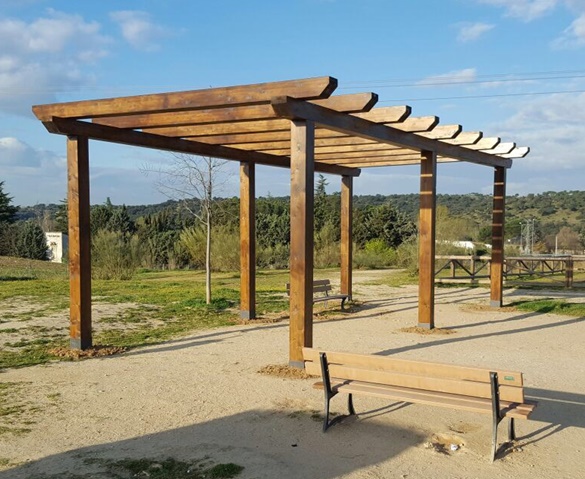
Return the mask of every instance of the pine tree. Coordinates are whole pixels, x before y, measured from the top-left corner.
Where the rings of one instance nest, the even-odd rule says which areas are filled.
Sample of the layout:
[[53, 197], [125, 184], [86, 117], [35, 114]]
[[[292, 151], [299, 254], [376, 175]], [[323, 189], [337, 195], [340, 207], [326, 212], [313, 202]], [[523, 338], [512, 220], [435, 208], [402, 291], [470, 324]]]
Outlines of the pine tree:
[[0, 181], [0, 224], [5, 223], [14, 223], [16, 219], [15, 215], [18, 209], [18, 208], [12, 205], [12, 197], [8, 196], [3, 190], [4, 181]]
[[19, 233], [16, 242], [16, 252], [19, 257], [40, 260], [47, 260], [47, 251], [48, 249], [45, 235], [42, 229], [37, 224], [32, 221], [26, 221], [19, 229]]

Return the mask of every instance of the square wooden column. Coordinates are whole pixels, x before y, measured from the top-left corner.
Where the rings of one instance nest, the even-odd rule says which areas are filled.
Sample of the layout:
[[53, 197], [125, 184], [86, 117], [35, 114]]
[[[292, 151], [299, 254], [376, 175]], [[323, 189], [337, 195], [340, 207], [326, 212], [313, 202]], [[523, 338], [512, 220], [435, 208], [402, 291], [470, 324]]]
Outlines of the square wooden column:
[[341, 281], [340, 290], [342, 294], [347, 294], [350, 300], [352, 296], [352, 228], [353, 208], [352, 204], [353, 194], [353, 178], [349, 176], [343, 176], [341, 183], [341, 252]]
[[240, 283], [240, 315], [242, 319], [254, 319], [256, 316], [255, 305], [255, 296], [256, 292], [255, 283], [256, 246], [255, 223], [255, 164], [241, 161], [240, 166], [240, 272], [241, 279]]
[[491, 284], [490, 303], [491, 307], [502, 307], [503, 303], [503, 280], [504, 258], [504, 237], [505, 215], [506, 177], [506, 168], [502, 167], [495, 167], [494, 172], [493, 206], [492, 221], [492, 247], [490, 271], [490, 280]]
[[434, 328], [434, 273], [435, 251], [436, 211], [436, 180], [437, 162], [436, 153], [431, 151], [421, 151], [421, 161], [419, 239], [419, 293], [418, 326], [428, 329]]
[[68, 187], [69, 257], [70, 287], [70, 346], [74, 349], [86, 349], [92, 347], [91, 292], [91, 266], [89, 174], [89, 158], [88, 137], [68, 137], [67, 144]]
[[291, 125], [291, 195], [290, 204], [291, 228], [290, 251], [290, 283], [289, 364], [294, 367], [303, 368], [302, 347], [312, 347], [313, 335], [313, 309], [312, 296], [313, 292], [314, 224], [314, 123], [309, 121], [302, 121], [292, 120]]

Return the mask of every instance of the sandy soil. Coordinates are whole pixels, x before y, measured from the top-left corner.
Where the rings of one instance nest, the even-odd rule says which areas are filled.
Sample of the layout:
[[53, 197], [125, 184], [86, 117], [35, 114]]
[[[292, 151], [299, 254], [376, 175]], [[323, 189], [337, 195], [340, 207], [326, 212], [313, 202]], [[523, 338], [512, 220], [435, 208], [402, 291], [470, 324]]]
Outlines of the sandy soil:
[[[540, 401], [532, 420], [517, 422], [518, 441], [492, 464], [489, 460], [491, 417], [441, 408], [400, 403], [390, 404], [375, 398], [356, 397], [357, 416], [321, 433], [322, 392], [312, 389], [310, 379], [292, 379], [258, 373], [264, 366], [286, 364], [288, 353], [288, 323], [255, 324], [212, 330], [112, 357], [10, 370], [0, 373], [0, 381], [19, 384], [19, 397], [25, 397], [28, 411], [20, 420], [30, 432], [0, 434], [0, 468], [0, 479], [32, 478], [44, 473], [66, 478], [68, 472], [96, 478], [97, 459], [140, 458], [195, 460], [206, 457], [216, 462], [233, 462], [246, 467], [240, 478], [320, 479], [337, 478], [582, 478], [585, 443], [585, 319], [487, 308], [489, 293], [485, 288], [437, 288], [437, 326], [454, 330], [453, 334], [422, 335], [400, 331], [416, 324], [416, 287], [393, 288], [366, 283], [381, 272], [356, 273], [356, 298], [363, 303], [359, 310], [315, 323], [314, 342], [316, 347], [355, 352], [393, 354], [408, 358], [523, 371], [528, 397]], [[505, 301], [511, 301], [536, 293], [508, 290]], [[457, 451], [440, 452], [431, 443], [458, 444]], [[345, 413], [344, 398], [332, 400], [333, 411]], [[506, 438], [503, 423], [499, 435]], [[581, 302], [582, 296], [568, 295]]]

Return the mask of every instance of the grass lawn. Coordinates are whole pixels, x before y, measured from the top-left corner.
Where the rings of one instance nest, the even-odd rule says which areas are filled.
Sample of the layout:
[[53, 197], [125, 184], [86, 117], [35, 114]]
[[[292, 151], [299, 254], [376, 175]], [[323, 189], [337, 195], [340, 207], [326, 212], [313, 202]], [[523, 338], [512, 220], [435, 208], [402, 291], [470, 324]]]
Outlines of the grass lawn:
[[[191, 331], [233, 324], [239, 321], [239, 274], [229, 273], [214, 273], [212, 279], [212, 304], [205, 305], [205, 274], [201, 271], [140, 271], [133, 279], [125, 281], [92, 280], [92, 296], [94, 303], [125, 303], [135, 305], [107, 319], [107, 326], [94, 336], [94, 344], [101, 346], [116, 346], [126, 348], [161, 342]], [[0, 262], [0, 308], [3, 302], [17, 303], [21, 302], [34, 303], [42, 306], [35, 309], [33, 314], [13, 312], [9, 307], [0, 310], [0, 333], [15, 333], [11, 326], [14, 321], [29, 321], [57, 311], [66, 311], [69, 304], [69, 286], [66, 265], [1, 257]], [[34, 340], [22, 340], [10, 343], [9, 347], [0, 352], [0, 368], [36, 364], [56, 359], [49, 350], [67, 345], [68, 337], [38, 330]], [[285, 311], [288, 307], [288, 301], [284, 294], [289, 275], [287, 271], [259, 271], [257, 275], [257, 311], [259, 316]], [[156, 320], [156, 327], [152, 328], [152, 320]]]

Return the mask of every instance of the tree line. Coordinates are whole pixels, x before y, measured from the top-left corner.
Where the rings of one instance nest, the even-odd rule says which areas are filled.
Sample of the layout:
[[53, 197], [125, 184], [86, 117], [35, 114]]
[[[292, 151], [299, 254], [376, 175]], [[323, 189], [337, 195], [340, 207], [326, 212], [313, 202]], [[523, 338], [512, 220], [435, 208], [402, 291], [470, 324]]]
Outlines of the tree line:
[[[98, 278], [128, 278], [137, 268], [158, 269], [205, 268], [206, 230], [193, 212], [201, 209], [200, 200], [168, 201], [159, 205], [137, 206], [114, 205], [108, 198], [105, 204], [91, 206], [91, 227], [93, 274]], [[359, 267], [406, 267], [416, 271], [418, 194], [382, 196], [355, 196], [353, 220], [354, 266]], [[520, 253], [518, 247], [522, 240], [522, 223], [525, 218], [536, 218], [534, 252], [552, 252], [555, 247], [574, 252], [583, 252], [584, 234], [585, 192], [549, 193], [538, 195], [512, 196], [507, 199], [507, 243], [511, 253]], [[0, 254], [43, 259], [46, 255], [43, 230], [67, 232], [67, 204], [18, 208], [12, 205], [12, 199], [4, 190], [0, 181]], [[491, 195], [465, 195], [438, 195], [437, 224], [437, 254], [453, 254], [463, 252], [452, 242], [464, 240], [475, 242], [477, 253], [486, 252], [484, 244], [491, 240]], [[288, 267], [290, 234], [290, 208], [289, 197], [268, 197], [256, 199], [257, 267], [279, 269]], [[316, 181], [314, 206], [315, 244], [315, 262], [317, 267], [339, 266], [340, 218], [340, 193], [327, 193], [327, 180], [320, 175]], [[211, 245], [211, 268], [216, 271], [233, 271], [239, 269], [239, 198], [214, 198], [211, 204], [213, 241]], [[547, 214], [552, 207], [554, 215]]]

